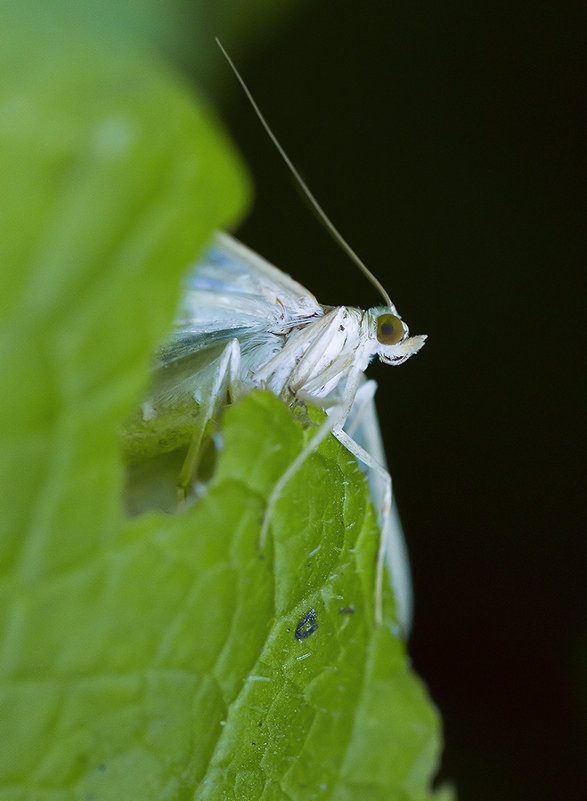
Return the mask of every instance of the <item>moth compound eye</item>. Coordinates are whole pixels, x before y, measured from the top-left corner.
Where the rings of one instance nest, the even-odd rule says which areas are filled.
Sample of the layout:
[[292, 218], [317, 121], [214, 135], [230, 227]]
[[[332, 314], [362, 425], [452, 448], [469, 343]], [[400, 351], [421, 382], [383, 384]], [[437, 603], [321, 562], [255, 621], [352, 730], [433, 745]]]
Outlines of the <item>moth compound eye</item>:
[[377, 339], [379, 343], [386, 345], [393, 345], [399, 342], [402, 338], [404, 334], [404, 329], [401, 319], [392, 314], [383, 314], [378, 317], [377, 324]]

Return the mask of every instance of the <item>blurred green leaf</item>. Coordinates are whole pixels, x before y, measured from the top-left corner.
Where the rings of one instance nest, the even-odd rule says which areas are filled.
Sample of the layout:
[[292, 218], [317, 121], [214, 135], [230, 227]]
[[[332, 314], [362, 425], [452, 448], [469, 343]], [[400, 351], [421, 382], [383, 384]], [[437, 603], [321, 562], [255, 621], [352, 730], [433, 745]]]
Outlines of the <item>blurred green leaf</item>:
[[[58, 797], [95, 766], [93, 755], [100, 752], [82, 698], [86, 690], [109, 707], [128, 679], [109, 677], [109, 658], [126, 673], [125, 654], [141, 652], [125, 628], [138, 626], [143, 610], [120, 607], [120, 619], [99, 616], [117, 578], [105, 571], [103, 558], [118, 547], [123, 516], [120, 504], [119, 426], [144, 382], [151, 353], [171, 323], [181, 274], [218, 226], [233, 224], [245, 201], [243, 173], [227, 140], [211, 117], [163, 68], [128, 51], [49, 46], [43, 37], [19, 33], [16, 27], [0, 51], [0, 348], [2, 457], [0, 471], [3, 499], [0, 529], [2, 714], [0, 719], [2, 799]], [[111, 626], [125, 632], [125, 644], [117, 644]]]
[[233, 86], [234, 80], [215, 44], [215, 37], [219, 37], [236, 59], [246, 47], [262, 40], [299, 7], [304, 5], [305, 0], [232, 0], [225, 2], [214, 0], [106, 0], [43, 0], [0, 0], [0, 36], [14, 24], [39, 31], [65, 47], [82, 37], [102, 46], [114, 43], [119, 46], [133, 43], [164, 52], [168, 59], [195, 74], [200, 86], [208, 87], [223, 83]]

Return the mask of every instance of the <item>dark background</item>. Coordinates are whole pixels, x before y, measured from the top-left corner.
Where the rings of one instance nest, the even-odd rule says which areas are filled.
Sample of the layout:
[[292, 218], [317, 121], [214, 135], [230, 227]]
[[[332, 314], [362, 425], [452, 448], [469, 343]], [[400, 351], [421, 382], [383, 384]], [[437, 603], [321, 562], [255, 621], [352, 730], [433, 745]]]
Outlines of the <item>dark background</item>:
[[[441, 777], [456, 782], [461, 801], [573, 801], [587, 798], [585, 731], [579, 724], [585, 700], [587, 649], [584, 607], [585, 545], [580, 523], [581, 493], [578, 392], [584, 359], [579, 337], [585, 292], [580, 282], [579, 247], [583, 216], [578, 191], [585, 174], [581, 144], [585, 135], [581, 73], [584, 43], [580, 7], [540, 2], [406, 2], [388, 3], [315, 3], [299, 10], [248, 54], [238, 53], [238, 64], [277, 135], [341, 231], [383, 282], [414, 333], [430, 334], [423, 352], [397, 370], [374, 364], [369, 373], [379, 381], [377, 403], [413, 567], [417, 612], [410, 649], [416, 671], [424, 678], [444, 720], [446, 748]], [[258, 191], [253, 212], [239, 232], [240, 238], [306, 285], [326, 304], [378, 305], [377, 295], [312, 218], [239, 90], [228, 75], [221, 92], [222, 111], [250, 167]]]

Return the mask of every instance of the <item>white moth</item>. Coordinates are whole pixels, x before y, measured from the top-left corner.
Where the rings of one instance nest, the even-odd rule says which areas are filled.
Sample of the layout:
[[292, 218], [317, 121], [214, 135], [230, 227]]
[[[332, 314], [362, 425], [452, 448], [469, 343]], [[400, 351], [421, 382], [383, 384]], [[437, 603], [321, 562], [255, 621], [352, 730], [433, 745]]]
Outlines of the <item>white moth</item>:
[[[273, 512], [287, 482], [330, 432], [366, 467], [381, 529], [375, 593], [376, 621], [382, 621], [382, 586], [384, 565], [387, 561], [395, 593], [399, 623], [407, 633], [411, 617], [411, 587], [409, 567], [400, 523], [392, 503], [391, 479], [385, 465], [385, 458], [373, 399], [376, 383], [365, 379], [364, 372], [375, 355], [386, 364], [400, 365], [423, 346], [426, 336], [412, 336], [384, 289], [338, 233], [307, 187], [277, 141], [228, 55], [223, 51], [266, 130], [330, 232], [382, 294], [385, 304], [365, 311], [354, 307], [321, 305], [307, 289], [232, 237], [218, 232], [210, 248], [185, 278], [185, 287], [172, 338], [162, 350], [149, 399], [142, 406], [144, 436], [151, 439], [150, 422], [155, 417], [158, 444], [165, 438], [167, 451], [190, 441], [178, 484], [186, 491], [194, 480], [203, 441], [212, 422], [218, 419], [228, 399], [235, 401], [254, 388], [268, 389], [289, 405], [312, 403], [328, 413], [308, 444], [277, 481], [269, 499], [261, 527], [259, 546], [264, 547]], [[141, 440], [141, 425], [135, 427], [130, 439]]]
[[159, 409], [191, 393], [199, 412], [179, 484], [186, 487], [192, 481], [205, 430], [211, 421], [217, 419], [228, 397], [235, 401], [254, 388], [268, 389], [288, 404], [310, 403], [327, 410], [328, 416], [308, 444], [277, 482], [267, 505], [260, 536], [260, 548], [264, 545], [274, 508], [288, 480], [330, 432], [370, 470], [372, 491], [382, 532], [378, 564], [376, 599], [376, 618], [381, 621], [381, 588], [383, 564], [387, 557], [402, 627], [408, 629], [411, 603], [409, 569], [399, 522], [392, 509], [391, 479], [386, 469], [373, 398], [375, 382], [365, 380], [364, 371], [375, 354], [386, 364], [399, 365], [422, 347], [425, 336], [412, 337], [392, 304], [366, 310], [350, 307], [322, 306], [308, 290], [229, 235], [218, 233], [211, 247], [187, 277], [173, 337], [161, 353], [158, 388], [149, 400], [150, 408]]

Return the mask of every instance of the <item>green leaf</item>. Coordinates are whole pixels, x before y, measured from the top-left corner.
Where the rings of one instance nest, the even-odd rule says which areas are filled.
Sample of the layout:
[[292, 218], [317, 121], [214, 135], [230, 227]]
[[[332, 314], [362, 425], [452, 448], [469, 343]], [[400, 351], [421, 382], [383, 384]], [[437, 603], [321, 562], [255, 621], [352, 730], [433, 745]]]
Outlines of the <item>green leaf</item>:
[[302, 5], [298, 0], [234, 0], [223, 4], [215, 0], [199, 0], [189, 3], [184, 0], [77, 0], [17, 0], [0, 0], [0, 38], [12, 27], [25, 25], [30, 29], [36, 29], [67, 50], [80, 34], [100, 45], [116, 42], [125, 48], [132, 42], [164, 52], [169, 59], [197, 75], [199, 85], [208, 88], [222, 86], [237, 91], [237, 85], [215, 42], [215, 36], [219, 38], [235, 58], [253, 43], [265, 39]]
[[127, 675], [126, 655], [140, 656], [140, 648], [127, 631], [121, 645], [109, 627], [139, 629], [143, 611], [122, 604], [120, 611], [102, 608], [116, 582], [116, 569], [109, 573], [104, 559], [119, 547], [123, 515], [120, 502], [121, 472], [118, 441], [120, 424], [144, 384], [152, 351], [171, 323], [182, 273], [216, 228], [235, 221], [246, 195], [242, 171], [227, 140], [204, 108], [160, 66], [131, 52], [94, 50], [89, 46], [50, 47], [44, 39], [14, 30], [0, 52], [0, 348], [2, 457], [0, 475], [3, 496], [0, 532], [0, 617], [3, 636], [0, 658], [2, 713], [0, 720], [0, 798], [80, 798], [75, 788], [100, 751], [84, 699], [88, 691], [112, 712], [117, 696], [137, 680]]
[[[386, 626], [374, 625], [374, 572], [379, 534], [366, 483], [355, 459], [332, 437], [311, 457], [286, 487], [272, 522], [272, 539], [265, 552], [254, 556], [260, 521], [270, 489], [314, 431], [305, 431], [271, 393], [256, 393], [226, 413], [221, 460], [208, 494], [190, 512], [198, 522], [193, 525], [209, 544], [214, 539], [225, 552], [219, 558], [237, 568], [226, 584], [226, 592], [236, 597], [225, 620], [224, 644], [213, 670], [228, 700], [224, 726], [196, 798], [329, 799], [425, 799], [439, 754], [438, 720], [418, 680], [409, 670], [403, 641], [399, 636], [390, 589], [385, 596]], [[315, 629], [304, 639], [296, 639], [296, 631], [311, 610]], [[248, 649], [247, 661], [239, 664], [239, 651]]]
[[226, 413], [218, 466], [205, 496], [180, 515], [146, 514], [128, 521], [120, 504], [123, 479], [118, 440], [122, 423], [145, 383], [150, 355], [172, 320], [180, 275], [217, 226], [231, 223], [242, 208], [245, 192], [241, 171], [228, 143], [208, 113], [156, 64], [129, 53], [50, 49], [38, 39], [17, 39], [2, 53], [0, 65], [0, 290], [0, 353], [3, 504], [0, 549], [0, 798], [4, 801], [153, 801], [199, 799], [377, 799], [426, 800], [439, 749], [438, 718], [408, 666], [404, 644], [395, 632], [392, 593], [385, 596], [386, 626], [374, 625], [373, 584], [378, 532], [364, 479], [355, 461], [334, 439], [324, 443], [288, 485], [278, 505], [265, 552], [257, 550], [260, 521], [270, 488], [311, 435], [272, 394], [256, 393]]
[[[75, 564], [98, 545], [112, 540], [113, 527], [119, 519], [119, 473], [111, 468], [118, 456], [118, 421], [145, 380], [146, 367], [155, 345], [170, 325], [177, 297], [179, 276], [209, 238], [213, 228], [233, 221], [244, 200], [242, 176], [227, 142], [204, 110], [166, 72], [131, 54], [93, 52], [89, 49], [52, 50], [40, 39], [15, 38], [0, 54], [0, 174], [2, 178], [0, 247], [2, 314], [0, 361], [3, 391], [1, 418], [6, 437], [1, 471], [2, 485], [10, 502], [0, 542], [2, 563], [8, 567], [34, 556], [26, 576]], [[46, 533], [26, 544], [14, 534], [38, 524]], [[62, 541], [49, 543], [47, 527], [61, 531]], [[71, 528], [81, 526], [85, 536], [71, 540]], [[103, 495], [96, 512], [96, 495]]]

